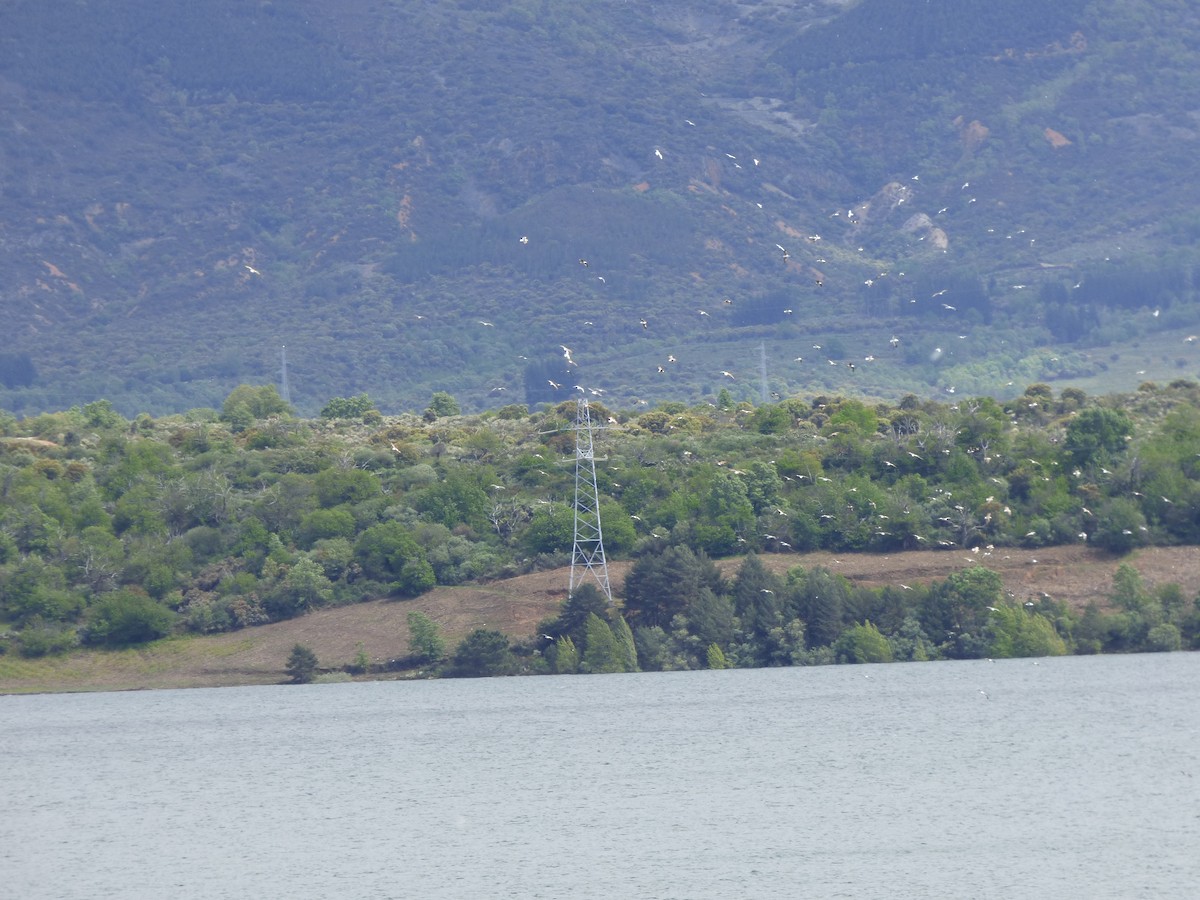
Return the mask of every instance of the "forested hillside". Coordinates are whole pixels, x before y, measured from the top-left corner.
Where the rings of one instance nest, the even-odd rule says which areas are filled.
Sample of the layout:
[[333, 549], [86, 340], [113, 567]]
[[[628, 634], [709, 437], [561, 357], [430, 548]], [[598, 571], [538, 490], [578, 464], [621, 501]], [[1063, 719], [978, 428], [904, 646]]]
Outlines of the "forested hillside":
[[23, 416], [107, 401], [124, 417], [218, 406], [240, 383], [277, 384], [300, 414], [313, 417], [330, 399], [368, 392], [389, 415], [419, 409], [440, 389], [471, 411], [568, 400], [576, 383], [605, 390], [613, 404], [713, 401], [723, 387], [738, 401], [821, 393], [861, 397], [987, 395], [1010, 401], [1034, 381], [1101, 394], [1198, 374], [1196, 262], [1200, 70], [1200, 12], [1182, 0], [997, 0], [619, 3], [473, 2], [174, 0], [58, 4], [13, 0], [0, 8], [0, 268], [6, 343], [0, 350], [0, 406]]
[[[623, 413], [593, 398], [604, 545], [611, 559], [634, 559], [614, 610], [587, 584], [536, 635], [473, 634], [455, 668], [467, 675], [506, 670], [508, 640], [555, 643], [538, 656], [558, 671], [765, 665], [1197, 647], [1200, 637], [1200, 600], [1167, 583], [1151, 589], [1124, 568], [1112, 597], [1073, 610], [1049, 591], [1032, 599], [1008, 594], [992, 566], [1019, 552], [1035, 565], [1039, 547], [1079, 543], [1120, 556], [1143, 545], [1200, 545], [1200, 385], [1181, 380], [1102, 398], [1035, 383], [1006, 405], [982, 395], [945, 403], [908, 396], [892, 405], [827, 394], [754, 406], [723, 393], [715, 405], [674, 403]], [[382, 417], [367, 395], [335, 399], [314, 419], [295, 418], [273, 387], [239, 386], [215, 409], [127, 420], [105, 401], [29, 418], [0, 417], [0, 652], [36, 657], [77, 647], [117, 648], [173, 634], [228, 631], [383, 596], [414, 597], [437, 585], [455, 585], [564, 565], [572, 549], [576, 400], [533, 412], [515, 403], [481, 415], [462, 415], [453, 396], [439, 392], [421, 416]], [[730, 582], [711, 565], [711, 558], [814, 550], [886, 554], [939, 549], [970, 561], [943, 582], [858, 589], [826, 569], [794, 570], [781, 579], [751, 555]]]

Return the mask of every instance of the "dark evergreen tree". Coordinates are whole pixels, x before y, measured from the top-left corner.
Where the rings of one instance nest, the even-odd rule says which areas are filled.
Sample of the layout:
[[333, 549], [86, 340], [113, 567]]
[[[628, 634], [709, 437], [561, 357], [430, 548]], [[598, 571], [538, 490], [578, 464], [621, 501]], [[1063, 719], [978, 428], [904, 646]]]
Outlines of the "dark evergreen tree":
[[570, 637], [576, 647], [583, 647], [586, 643], [586, 624], [589, 616], [594, 614], [604, 621], [609, 621], [609, 612], [607, 600], [597, 586], [588, 581], [577, 586], [574, 592], [564, 601], [558, 616], [540, 623], [538, 627], [540, 632], [556, 640], [564, 636]]
[[508, 638], [498, 630], [478, 629], [469, 634], [458, 646], [452, 658], [452, 665], [448, 674], [458, 677], [480, 677], [506, 674], [512, 669], [512, 655], [510, 651]]
[[676, 614], [683, 612], [705, 586], [714, 593], [721, 593], [722, 579], [715, 565], [703, 552], [695, 553], [687, 546], [670, 546], [660, 555], [644, 555], [637, 561], [626, 577], [624, 588], [625, 610], [632, 626], [639, 628], [657, 625], [667, 628]]
[[287, 660], [286, 671], [294, 683], [305, 684], [313, 681], [318, 664], [318, 659], [316, 654], [310, 647], [297, 643], [293, 648]]

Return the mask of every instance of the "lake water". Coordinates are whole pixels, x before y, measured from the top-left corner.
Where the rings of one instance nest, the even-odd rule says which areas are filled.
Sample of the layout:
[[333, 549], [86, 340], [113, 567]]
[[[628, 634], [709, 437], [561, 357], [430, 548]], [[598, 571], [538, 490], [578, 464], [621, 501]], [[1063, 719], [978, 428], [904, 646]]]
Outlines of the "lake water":
[[0, 697], [0, 898], [354, 898], [1195, 897], [1200, 879], [1200, 652], [1151, 655], [625, 675], [368, 683], [125, 693]]

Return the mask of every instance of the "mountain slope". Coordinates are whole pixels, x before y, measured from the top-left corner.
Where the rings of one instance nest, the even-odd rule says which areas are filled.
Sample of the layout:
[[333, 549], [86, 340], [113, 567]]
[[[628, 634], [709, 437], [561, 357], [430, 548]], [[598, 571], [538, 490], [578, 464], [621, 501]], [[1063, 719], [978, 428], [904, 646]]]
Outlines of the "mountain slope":
[[[284, 344], [296, 407], [311, 414], [331, 397], [368, 391], [385, 409], [422, 408], [433, 390], [450, 389], [466, 408], [564, 399], [576, 382], [607, 389], [614, 402], [711, 397], [722, 387], [758, 400], [762, 343], [772, 392], [839, 390], [886, 396], [961, 388], [1004, 395], [1032, 380], [1103, 376], [1113, 354], [1137, 351], [1140, 369], [1194, 372], [1194, 288], [1200, 20], [1184, 2], [974, 3], [767, 3], [592, 4], [587, 11], [539, 2], [414, 4], [137, 1], [116, 12], [89, 2], [53, 10], [22, 0], [0, 12], [0, 153], [6, 214], [0, 237], [9, 340], [0, 360], [0, 405], [24, 413], [108, 398], [127, 413], [216, 405], [237, 383], [275, 381]], [[560, 343], [572, 347], [580, 368], [562, 369]], [[885, 357], [890, 335], [903, 337], [902, 356]], [[681, 364], [659, 376], [668, 354]]]

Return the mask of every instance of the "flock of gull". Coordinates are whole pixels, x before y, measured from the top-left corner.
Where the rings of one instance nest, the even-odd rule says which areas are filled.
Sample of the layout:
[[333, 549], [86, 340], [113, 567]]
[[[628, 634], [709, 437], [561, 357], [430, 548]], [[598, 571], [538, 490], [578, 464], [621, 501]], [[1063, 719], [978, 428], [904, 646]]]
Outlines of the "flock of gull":
[[[800, 242], [807, 252], [801, 255], [803, 262], [784, 243], [774, 242], [775, 257], [789, 273], [810, 284], [812, 289], [826, 289], [827, 279], [824, 267], [828, 264], [828, 257], [820, 252], [825, 238], [815, 230], [797, 228], [789, 224], [783, 215], [774, 216], [769, 227]], [[866, 266], [866, 249], [853, 240], [871, 214], [871, 201], [864, 201], [844, 209], [839, 208], [828, 214], [829, 218], [841, 220], [849, 230], [847, 247], [854, 246], [847, 252], [863, 261], [857, 265]], [[720, 165], [734, 173], [763, 170], [764, 160], [756, 155], [748, 156], [748, 166], [744, 167], [736, 154], [710, 149], [704, 155], [709, 162], [716, 156]], [[825, 362], [832, 367], [843, 367], [851, 373], [857, 372], [859, 368], [885, 358], [883, 354], [868, 351], [861, 358], [845, 359], [824, 355]], [[585, 270], [601, 291], [608, 283], [608, 278], [596, 270], [591, 258], [582, 255], [576, 259], [581, 270]], [[678, 361], [681, 350], [676, 349], [654, 364], [653, 373], [658, 376], [667, 375]], [[942, 288], [932, 293], [929, 299], [939, 301], [941, 313], [948, 316], [959, 312], [956, 304], [941, 299], [951, 292], [949, 288]], [[864, 288], [870, 289], [888, 278], [904, 279], [903, 271], [892, 277], [885, 269], [861, 281]], [[764, 215], [770, 216], [763, 201], [770, 202], [771, 193], [782, 193], [768, 186], [761, 191], [762, 199], [746, 201]], [[911, 201], [915, 195], [913, 188], [905, 186], [894, 194], [893, 202], [898, 206]], [[668, 164], [669, 153], [661, 146], [654, 146], [652, 166]], [[733, 370], [714, 367], [711, 371], [714, 377], [735, 381], [739, 378]], [[713, 312], [703, 307], [695, 307], [694, 313], [701, 323], [716, 321]], [[643, 331], [652, 332], [655, 326], [647, 315], [637, 315], [636, 322]], [[736, 306], [733, 297], [725, 297], [719, 304], [721, 314], [727, 314]], [[971, 185], [966, 181], [960, 188], [966, 205], [975, 204], [979, 198], [966, 193]], [[901, 338], [894, 333], [887, 342], [890, 350], [895, 351], [901, 343]], [[563, 346], [564, 355], [568, 368], [576, 364], [572, 352]], [[530, 235], [522, 235], [517, 239], [522, 248], [531, 245]], [[564, 388], [564, 383], [550, 379], [547, 386], [556, 391]], [[794, 308], [786, 307], [779, 311], [784, 318], [794, 315]], [[806, 356], [791, 357], [794, 363], [806, 363]], [[941, 207], [936, 215], [947, 215], [950, 207]], [[935, 361], [942, 355], [939, 347], [932, 356]], [[694, 120], [684, 120], [687, 127], [696, 127]], [[813, 351], [822, 351], [822, 344], [812, 344]], [[921, 181], [918, 174], [910, 177], [912, 183]], [[589, 320], [583, 323], [585, 328], [595, 325]], [[504, 388], [492, 388], [493, 396]], [[955, 393], [955, 387], [949, 386], [946, 392]], [[671, 327], [671, 334], [678, 334], [678, 328]], [[575, 385], [582, 393], [587, 390]]]
[[[810, 297], [832, 292], [831, 299], [845, 299], [851, 290], [873, 292], [887, 279], [897, 283], [905, 278], [905, 272], [891, 273], [872, 261], [861, 243], [867, 222], [880, 218], [902, 206], [915, 210], [916, 189], [922, 187], [920, 174], [910, 175], [908, 183], [893, 181], [871, 199], [824, 213], [842, 232], [839, 238], [828, 240], [815, 229], [792, 225], [787, 214], [768, 210], [768, 206], [779, 197], [791, 198], [776, 186], [760, 179], [771, 167], [759, 154], [738, 155], [709, 147], [692, 155], [693, 161], [698, 156], [712, 187], [718, 187], [721, 180], [744, 178], [753, 173], [759, 180], [742, 191], [723, 191], [723, 208], [736, 218], [743, 215], [731, 206], [740, 195], [748, 213], [759, 213], [763, 228], [776, 236], [771, 253], [798, 288], [806, 284]], [[893, 333], [887, 343], [887, 350], [865, 348], [848, 360], [845, 352], [822, 353], [822, 344], [811, 344], [812, 353], [790, 357], [794, 364], [823, 361], [830, 367], [840, 367], [852, 375], [862, 368], [886, 359], [900, 359], [888, 352], [898, 350], [902, 338]], [[946, 329], [955, 321], [958, 340], [966, 340], [971, 318], [963, 318], [951, 287], [942, 287], [929, 293], [927, 302], [915, 297], [912, 282], [903, 291], [909, 303], [925, 302], [944, 319]], [[956, 189], [947, 185], [946, 190], [961, 197], [958, 205], [942, 205], [933, 216], [913, 212], [927, 223], [972, 207], [980, 201], [968, 180]], [[731, 322], [729, 316], [742, 301], [726, 296], [713, 310], [698, 305], [692, 313], [699, 327], [715, 327], [708, 323]], [[688, 330], [679, 328], [680, 319], [663, 323], [660, 330], [650, 314], [631, 314], [641, 332], [678, 338]], [[586, 255], [577, 257], [577, 262], [599, 293], [611, 289], [608, 276], [597, 268], [595, 260]], [[654, 376], [667, 376], [685, 354], [678, 344], [652, 365]], [[830, 257], [837, 255], [834, 265], [841, 272], [870, 269], [869, 276], [830, 285], [826, 272]], [[684, 153], [674, 154], [663, 146], [652, 147], [647, 184], [657, 168], [668, 166]], [[736, 382], [740, 378], [733, 368], [721, 368], [709, 359], [711, 378]], [[1032, 248], [1037, 242], [1022, 227], [1005, 234], [1005, 238]], [[767, 321], [788, 321], [796, 310], [781, 303], [782, 308], [764, 313]], [[601, 314], [618, 311], [621, 305], [601, 293]], [[568, 374], [577, 365], [573, 352], [563, 344], [563, 354]], [[534, 245], [537, 240], [524, 233], [514, 239], [521, 249]], [[767, 246], [759, 236], [747, 235], [746, 247]], [[261, 278], [262, 272], [249, 263], [244, 266], [248, 278]], [[555, 392], [567, 388], [567, 384], [548, 378], [548, 387]], [[929, 358], [937, 363], [947, 351], [936, 346]], [[929, 234], [940, 233], [943, 254], [945, 233], [928, 223]], [[494, 321], [476, 319], [479, 328], [496, 328]], [[502, 385], [489, 390], [496, 397], [507, 389]], [[755, 312], [762, 313], [763, 300], [754, 299]], [[947, 394], [955, 394], [956, 388], [951, 384], [941, 387]], [[928, 235], [909, 232], [916, 241], [925, 240]], [[1018, 292], [1028, 286], [1017, 282], [1010, 287]], [[688, 129], [698, 127], [692, 119], [683, 120]], [[582, 334], [596, 323], [584, 320]], [[1191, 345], [1199, 339], [1195, 334], [1184, 339]], [[997, 228], [986, 227], [986, 233], [995, 235]], [[422, 314], [415, 314], [417, 321], [427, 318]]]

